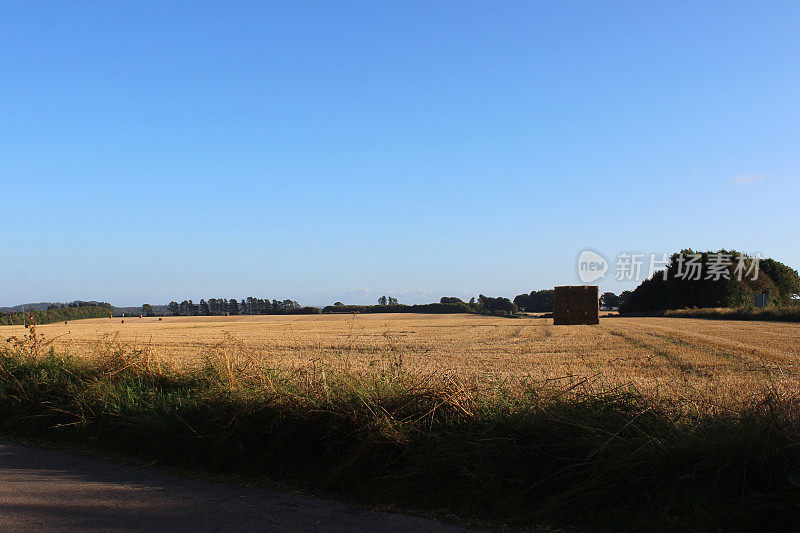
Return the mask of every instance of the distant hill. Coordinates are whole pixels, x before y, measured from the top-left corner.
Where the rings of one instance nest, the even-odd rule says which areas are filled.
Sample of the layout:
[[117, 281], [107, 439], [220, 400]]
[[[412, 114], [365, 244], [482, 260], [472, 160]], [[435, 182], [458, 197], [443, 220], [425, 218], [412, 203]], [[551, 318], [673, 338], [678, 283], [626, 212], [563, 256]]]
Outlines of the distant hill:
[[39, 311], [45, 311], [51, 306], [55, 305], [59, 307], [66, 304], [59, 302], [40, 302], [36, 303], [30, 303], [17, 305], [10, 307], [0, 307], [0, 313], [4, 313], [19, 312], [30, 310]]

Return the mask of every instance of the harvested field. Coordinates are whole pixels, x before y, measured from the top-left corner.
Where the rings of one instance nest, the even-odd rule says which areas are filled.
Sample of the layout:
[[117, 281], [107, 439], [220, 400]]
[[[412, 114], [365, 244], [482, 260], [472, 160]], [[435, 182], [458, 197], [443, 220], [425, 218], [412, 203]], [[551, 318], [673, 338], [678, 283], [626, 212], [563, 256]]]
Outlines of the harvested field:
[[[597, 391], [630, 386], [642, 393], [693, 403], [729, 405], [763, 395], [768, 388], [783, 391], [800, 389], [800, 325], [787, 323], [660, 318], [603, 318], [599, 326], [553, 326], [552, 319], [519, 318], [513, 319], [473, 315], [373, 314], [369, 315], [311, 315], [219, 317], [183, 317], [117, 319], [94, 319], [38, 326], [36, 330], [58, 349], [91, 357], [117, 345], [140, 350], [149, 358], [187, 367], [202, 364], [207, 357], [253, 362], [265, 367], [317, 369], [334, 367], [354, 371], [403, 371], [455, 380], [472, 388], [488, 390], [528, 384], [562, 387], [577, 383]], [[2, 339], [27, 332], [20, 326], [0, 326]]]

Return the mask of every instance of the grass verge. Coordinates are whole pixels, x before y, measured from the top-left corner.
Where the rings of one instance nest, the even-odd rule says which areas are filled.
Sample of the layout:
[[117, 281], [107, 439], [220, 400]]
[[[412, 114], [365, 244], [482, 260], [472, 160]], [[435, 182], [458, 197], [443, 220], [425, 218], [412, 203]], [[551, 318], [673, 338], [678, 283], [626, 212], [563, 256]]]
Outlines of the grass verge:
[[663, 316], [679, 318], [700, 318], [724, 320], [752, 320], [767, 321], [790, 322], [800, 322], [800, 307], [796, 306], [790, 306], [788, 307], [754, 308], [693, 308], [668, 310], [663, 313]]
[[545, 392], [534, 388], [499, 391], [493, 395], [473, 394], [452, 380], [401, 373], [354, 374], [340, 371], [290, 372], [232, 365], [230, 360], [211, 360], [197, 369], [175, 369], [149, 362], [138, 353], [119, 350], [93, 361], [65, 355], [32, 353], [21, 344], [0, 352], [0, 431], [13, 436], [79, 445], [149, 460], [165, 466], [277, 479], [374, 504], [387, 504], [422, 512], [446, 510], [466, 518], [477, 517], [508, 525], [574, 527], [596, 530], [757, 530], [790, 528], [800, 516], [800, 401], [772, 394], [739, 410], [690, 415], [663, 401], [618, 391], [588, 394]]

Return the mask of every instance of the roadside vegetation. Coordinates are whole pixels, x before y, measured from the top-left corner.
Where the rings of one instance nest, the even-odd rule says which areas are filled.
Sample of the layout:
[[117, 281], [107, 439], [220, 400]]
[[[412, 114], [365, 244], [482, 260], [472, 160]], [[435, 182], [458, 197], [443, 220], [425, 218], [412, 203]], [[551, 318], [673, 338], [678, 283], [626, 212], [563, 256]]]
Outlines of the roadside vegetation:
[[768, 387], [763, 395], [733, 407], [700, 409], [677, 398], [656, 397], [623, 387], [597, 391], [586, 378], [565, 384], [533, 382], [479, 388], [450, 374], [416, 372], [390, 357], [367, 369], [333, 367], [321, 361], [299, 368], [275, 368], [270, 362], [225, 350], [210, 351], [199, 365], [173, 365], [145, 351], [112, 344], [90, 359], [56, 352], [32, 327], [24, 337], [10, 339], [0, 351], [0, 431], [8, 436], [77, 445], [153, 461], [163, 466], [283, 480], [300, 487], [396, 508], [518, 526], [549, 526], [612, 530], [785, 530], [800, 517], [800, 405], [797, 391]]

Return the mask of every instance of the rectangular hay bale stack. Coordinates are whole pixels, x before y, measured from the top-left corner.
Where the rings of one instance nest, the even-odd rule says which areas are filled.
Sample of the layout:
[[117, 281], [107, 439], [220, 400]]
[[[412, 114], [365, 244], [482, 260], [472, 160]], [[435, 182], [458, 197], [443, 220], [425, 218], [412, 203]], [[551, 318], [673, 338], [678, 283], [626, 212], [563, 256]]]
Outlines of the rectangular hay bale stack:
[[579, 325], [583, 324], [590, 325], [599, 324], [599, 286], [559, 286], [554, 288], [554, 325]]

